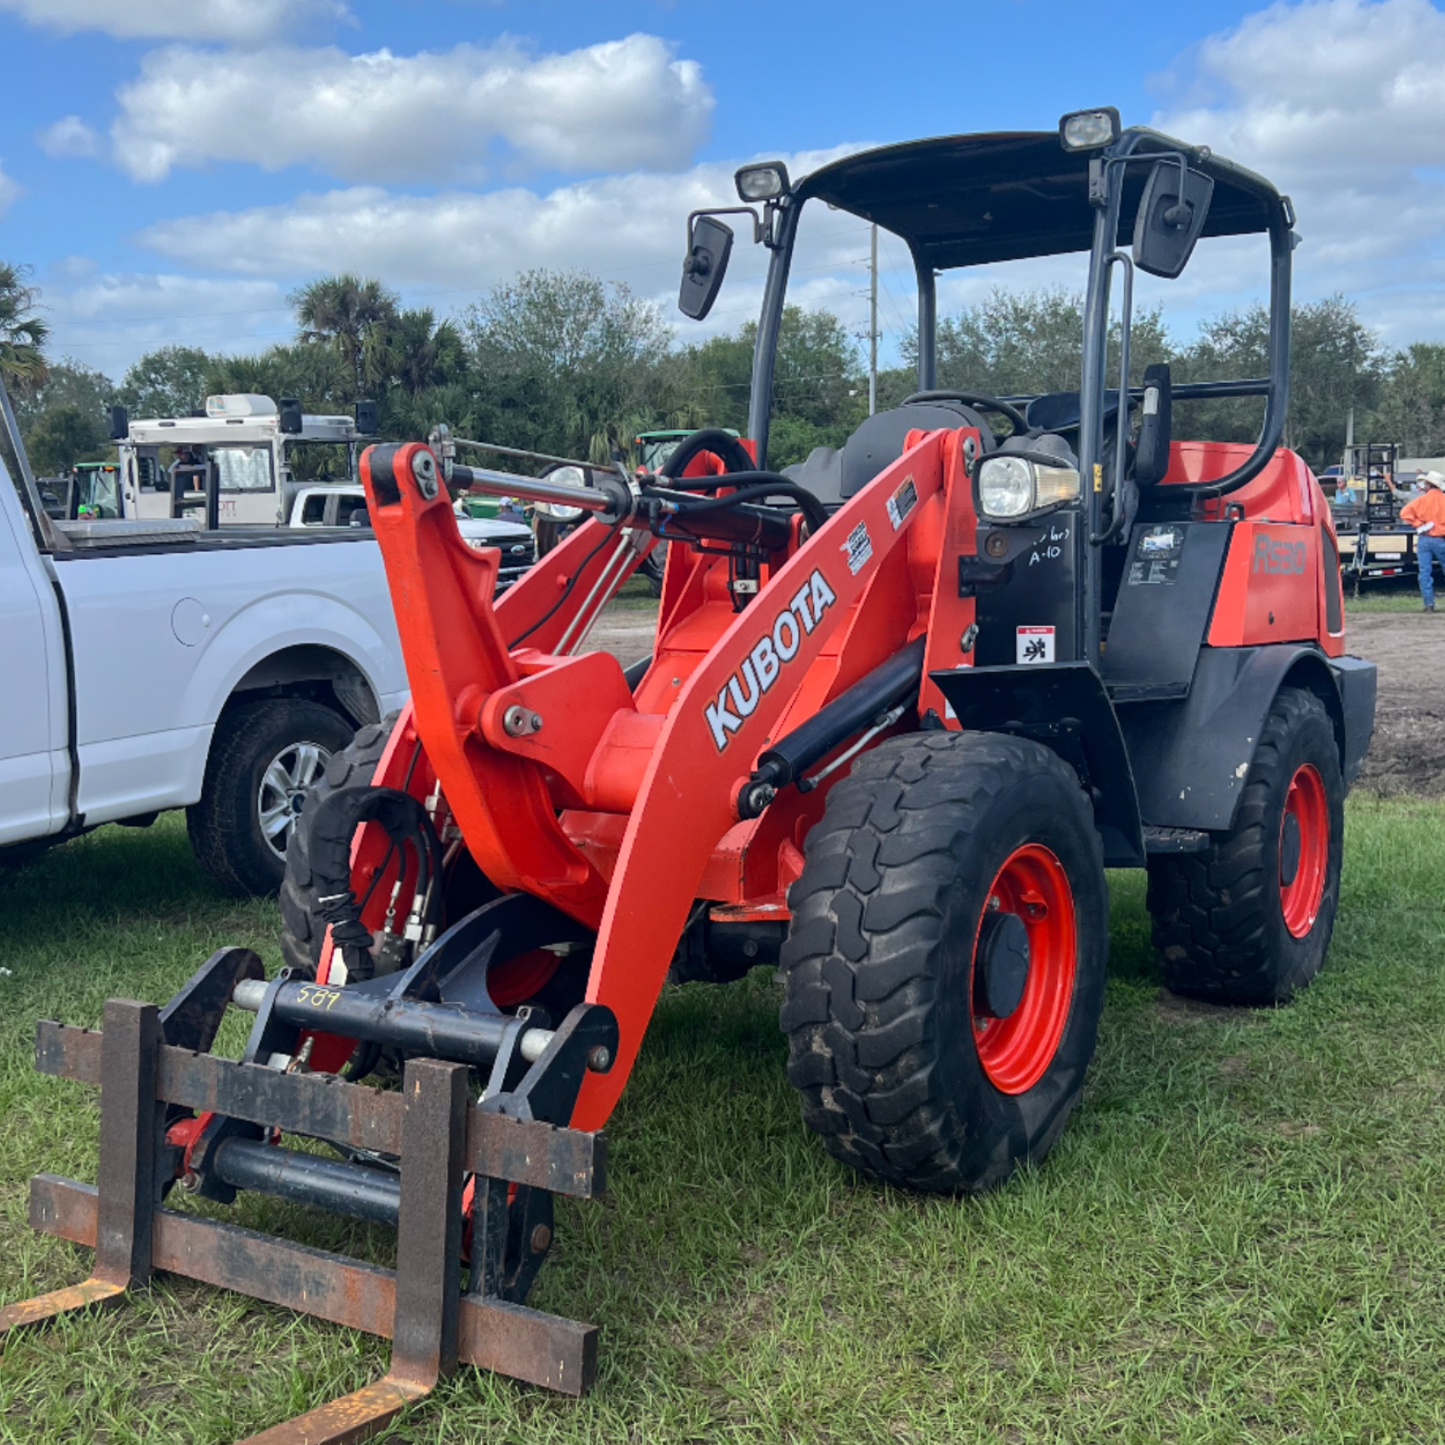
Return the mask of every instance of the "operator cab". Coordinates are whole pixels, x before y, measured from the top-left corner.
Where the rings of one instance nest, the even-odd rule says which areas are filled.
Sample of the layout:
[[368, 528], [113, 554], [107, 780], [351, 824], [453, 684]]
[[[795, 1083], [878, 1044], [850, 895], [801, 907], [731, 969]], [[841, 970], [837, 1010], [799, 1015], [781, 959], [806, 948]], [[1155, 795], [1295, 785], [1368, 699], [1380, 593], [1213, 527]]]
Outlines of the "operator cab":
[[[735, 177], [740, 205], [691, 215], [679, 307], [695, 320], [706, 316], [721, 287], [734, 237], [723, 216], [747, 215], [755, 241], [772, 253], [755, 346], [748, 426], [758, 468], [766, 469], [774, 369], [788, 278], [801, 215], [812, 201], [871, 223], [903, 243], [912, 260], [917, 290], [917, 391], [899, 406], [867, 418], [841, 448], [819, 448], [783, 474], [833, 511], [904, 453], [909, 432], [970, 427], [978, 434], [965, 448], [979, 524], [979, 555], [959, 560], [961, 595], [977, 595], [983, 638], [975, 665], [1011, 662], [1014, 625], [1028, 617], [1048, 624], [1060, 657], [1101, 666], [1121, 589], [1140, 563], [1146, 575], [1177, 575], [1180, 558], [1144, 557], [1140, 547], [1217, 548], [1221, 540], [1189, 533], [1189, 523], [1220, 516], [1221, 500], [1261, 475], [1279, 446], [1286, 401], [1293, 207], [1269, 182], [1238, 165], [1148, 129], [1121, 130], [1117, 111], [1102, 109], [1065, 115], [1057, 132], [1012, 132], [935, 138], [849, 155], [795, 182], [780, 161], [746, 166]], [[1040, 395], [1003, 397], [939, 388], [937, 377], [937, 277], [963, 268], [1072, 253], [1088, 253], [1079, 387]], [[1135, 279], [1141, 273], [1171, 281], [1183, 272], [1200, 238], [1267, 235], [1270, 250], [1271, 324], [1268, 377], [1174, 384], [1167, 365], [1130, 368], [1130, 337]], [[1254, 448], [1172, 443], [1173, 401], [1263, 397], [1264, 423]], [[1028, 568], [1042, 546], [1060, 565]], [[1200, 586], [1219, 558], [1200, 557]], [[1184, 683], [1172, 675], [1159, 684], [1175, 691]]]

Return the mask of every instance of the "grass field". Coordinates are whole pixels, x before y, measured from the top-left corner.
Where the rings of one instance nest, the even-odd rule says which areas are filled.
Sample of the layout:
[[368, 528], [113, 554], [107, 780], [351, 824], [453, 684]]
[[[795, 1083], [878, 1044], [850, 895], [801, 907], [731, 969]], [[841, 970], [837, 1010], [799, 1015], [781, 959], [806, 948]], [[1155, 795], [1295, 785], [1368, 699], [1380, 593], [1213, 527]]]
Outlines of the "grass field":
[[[829, 1161], [803, 1129], [783, 1075], [776, 988], [765, 970], [723, 991], [692, 986], [667, 992], [611, 1133], [611, 1192], [602, 1203], [561, 1205], [558, 1245], [531, 1302], [603, 1326], [601, 1380], [590, 1399], [572, 1403], [467, 1370], [392, 1427], [391, 1445], [452, 1442], [1037, 1442], [1424, 1441], [1445, 1437], [1445, 930], [1439, 882], [1445, 851], [1445, 806], [1351, 800], [1343, 904], [1327, 971], [1293, 1007], [1261, 1013], [1190, 1006], [1161, 993], [1148, 943], [1141, 878], [1114, 876], [1112, 979], [1099, 1047], [1082, 1106], [1050, 1159], [990, 1198], [960, 1201], [909, 1197], [857, 1179]], [[39, 1016], [93, 1024], [111, 994], [163, 1000], [217, 944], [246, 942], [276, 965], [274, 908], [217, 900], [191, 861], [178, 819], [140, 833], [109, 828], [63, 847], [0, 889], [5, 924], [0, 1101], [7, 1124], [0, 1174], [0, 1290], [7, 1301], [85, 1277], [88, 1253], [32, 1234], [25, 1223], [25, 1178], [42, 1167], [93, 1178], [98, 1117], [89, 1091], [33, 1074], [29, 1045]], [[18, 1442], [229, 1442], [381, 1375], [388, 1355], [382, 1342], [178, 1281], [162, 1281], [120, 1308], [9, 1341], [0, 1368], [0, 1439]], [[237, 1209], [242, 1221], [386, 1257], [387, 1238], [252, 1197]]]

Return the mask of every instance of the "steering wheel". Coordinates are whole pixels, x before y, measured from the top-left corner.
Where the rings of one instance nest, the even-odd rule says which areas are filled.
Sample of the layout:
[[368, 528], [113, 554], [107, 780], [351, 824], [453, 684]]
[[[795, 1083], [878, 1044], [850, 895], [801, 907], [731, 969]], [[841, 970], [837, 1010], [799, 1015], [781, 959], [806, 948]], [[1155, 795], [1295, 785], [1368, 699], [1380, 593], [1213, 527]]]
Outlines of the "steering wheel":
[[969, 406], [1003, 415], [1010, 424], [1009, 436], [1028, 433], [1030, 426], [1022, 411], [1006, 401], [985, 395], [955, 390], [929, 390], [915, 393], [904, 399], [903, 405], [944, 401], [957, 401]]

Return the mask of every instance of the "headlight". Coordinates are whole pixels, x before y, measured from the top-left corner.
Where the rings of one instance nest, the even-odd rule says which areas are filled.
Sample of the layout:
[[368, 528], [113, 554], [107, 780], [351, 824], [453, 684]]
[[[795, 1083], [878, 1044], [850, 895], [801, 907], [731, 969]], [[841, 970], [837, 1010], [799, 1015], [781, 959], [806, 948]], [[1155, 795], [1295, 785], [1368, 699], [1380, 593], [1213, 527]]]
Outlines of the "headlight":
[[[551, 520], [568, 523], [577, 521], [585, 515], [585, 509], [562, 503], [539, 501], [533, 504], [536, 513]], [[567, 485], [581, 487], [587, 485], [587, 480], [581, 468], [573, 466], [559, 466], [545, 474], [545, 480]]]
[[1076, 500], [1080, 495], [1080, 478], [1077, 470], [1057, 465], [1053, 459], [1035, 459], [1017, 454], [996, 454], [980, 460], [977, 476], [979, 507], [985, 516], [999, 521], [1020, 518], [1065, 502]]
[[979, 495], [981, 508], [987, 515], [1002, 518], [1022, 516], [1032, 509], [1033, 485], [1032, 467], [1027, 461], [1013, 456], [985, 458], [979, 469]]

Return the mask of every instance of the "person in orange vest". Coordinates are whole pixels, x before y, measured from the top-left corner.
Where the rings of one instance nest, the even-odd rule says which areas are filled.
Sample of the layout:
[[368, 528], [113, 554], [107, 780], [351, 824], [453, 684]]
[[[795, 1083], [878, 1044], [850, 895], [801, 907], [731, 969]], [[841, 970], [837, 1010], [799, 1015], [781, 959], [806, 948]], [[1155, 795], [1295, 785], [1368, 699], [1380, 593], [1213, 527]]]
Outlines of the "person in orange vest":
[[1424, 488], [1421, 494], [1405, 504], [1400, 513], [1401, 520], [1417, 530], [1416, 548], [1420, 589], [1425, 612], [1433, 613], [1435, 608], [1433, 568], [1437, 558], [1445, 572], [1445, 474], [1428, 469], [1419, 473], [1417, 480]]

